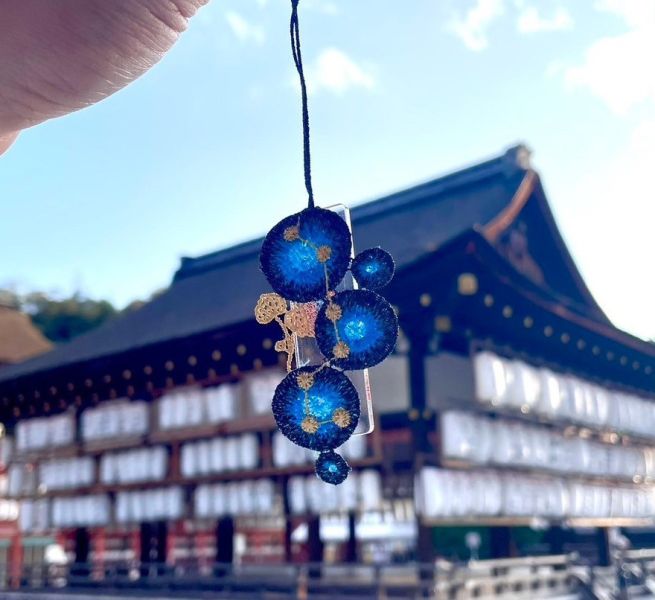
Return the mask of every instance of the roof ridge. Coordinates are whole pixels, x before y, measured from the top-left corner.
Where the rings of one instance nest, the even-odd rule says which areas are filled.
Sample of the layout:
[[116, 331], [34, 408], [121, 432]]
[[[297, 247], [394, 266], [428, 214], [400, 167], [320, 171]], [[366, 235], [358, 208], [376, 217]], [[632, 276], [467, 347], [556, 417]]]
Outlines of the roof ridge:
[[[428, 196], [440, 195], [456, 187], [468, 185], [473, 181], [478, 181], [502, 172], [508, 177], [520, 170], [530, 169], [529, 161], [531, 152], [525, 144], [518, 143], [499, 155], [480, 163], [474, 163], [468, 166], [388, 194], [380, 198], [365, 201], [352, 207], [351, 214], [353, 221], [363, 221], [380, 216], [401, 206], [409, 206], [424, 199]], [[180, 266], [173, 276], [173, 283], [252, 256], [259, 252], [263, 236], [255, 238], [196, 257], [182, 257]]]

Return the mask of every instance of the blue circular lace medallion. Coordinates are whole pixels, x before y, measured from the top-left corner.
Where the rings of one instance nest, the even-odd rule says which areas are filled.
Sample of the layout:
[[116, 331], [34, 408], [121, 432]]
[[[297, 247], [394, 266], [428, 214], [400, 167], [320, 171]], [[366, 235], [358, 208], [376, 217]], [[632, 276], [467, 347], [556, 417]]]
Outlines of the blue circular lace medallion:
[[301, 367], [289, 373], [276, 389], [272, 404], [273, 413], [280, 431], [293, 442], [306, 448], [321, 451], [334, 449], [344, 443], [352, 434], [356, 427], [360, 414], [359, 398], [356, 390], [346, 375], [332, 368]]
[[261, 269], [274, 290], [288, 300], [299, 302], [306, 302], [324, 297], [327, 290], [336, 287], [343, 278], [350, 264], [352, 243], [349, 229], [345, 222], [334, 212], [318, 208], [311, 208], [285, 218], [271, 229], [264, 240], [260, 256]]
[[316, 339], [320, 350], [331, 362], [336, 367], [347, 370], [364, 369], [379, 363], [393, 351], [398, 333], [398, 322], [392, 307], [386, 300], [374, 292], [367, 290], [348, 290], [336, 294], [331, 300], [323, 305], [316, 320], [315, 329]]

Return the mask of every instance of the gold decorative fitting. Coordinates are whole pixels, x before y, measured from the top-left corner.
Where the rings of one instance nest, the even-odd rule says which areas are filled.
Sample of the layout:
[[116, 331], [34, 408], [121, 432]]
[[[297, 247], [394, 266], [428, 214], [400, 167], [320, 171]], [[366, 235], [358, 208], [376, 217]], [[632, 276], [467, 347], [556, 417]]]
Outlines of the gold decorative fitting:
[[592, 349], [592, 353], [595, 355], [599, 355], [600, 353], [600, 348], [598, 346], [594, 346]]
[[306, 416], [303, 420], [301, 424], [301, 429], [306, 433], [311, 434], [315, 434], [318, 430], [320, 426], [319, 422], [316, 417], [309, 415], [311, 416]]
[[130, 370], [124, 370], [122, 376], [123, 374], [123, 378], [127, 380], [131, 379], [131, 377], [132, 375]]
[[287, 311], [287, 305], [286, 300], [276, 293], [265, 293], [260, 296], [255, 308], [255, 313], [256, 321], [260, 324], [268, 324]]
[[143, 370], [146, 375], [151, 375], [153, 371], [152, 367], [148, 365], [146, 366], [145, 366]]
[[239, 344], [237, 347], [237, 354], [240, 356], [242, 356], [246, 354], [247, 350], [246, 346], [243, 344]]
[[563, 333], [560, 338], [562, 342], [562, 343], [567, 344], [570, 340], [570, 335], [567, 333]]
[[461, 273], [458, 278], [458, 291], [460, 295], [475, 295], [478, 290], [478, 282], [477, 278], [474, 274], [470, 273]]
[[553, 328], [550, 326], [546, 326], [544, 329], [544, 335], [547, 337], [549, 337], [553, 335]]
[[314, 383], [314, 378], [312, 373], [307, 372], [303, 372], [298, 374], [296, 379], [298, 386], [302, 389], [306, 391], [312, 387]]
[[532, 317], [528, 316], [526, 316], [523, 321], [523, 324], [525, 328], [530, 328], [533, 326], [534, 322]]
[[333, 349], [333, 353], [334, 357], [340, 359], [344, 359], [348, 357], [350, 353], [350, 349], [346, 343], [341, 341], [335, 345]]
[[188, 357], [187, 361], [190, 366], [195, 366], [197, 363], [197, 358], [194, 356], [192, 355]]
[[214, 350], [211, 355], [212, 360], [217, 361], [219, 361], [222, 357], [222, 353], [218, 350]]
[[230, 367], [230, 371], [232, 375], [237, 375], [239, 372], [239, 368], [237, 364], [233, 363]]
[[505, 318], [511, 318], [513, 314], [513, 310], [511, 306], [507, 305], [503, 307], [502, 313]]
[[620, 359], [620, 364], [622, 365], [626, 365], [628, 361], [627, 358], [628, 357], [622, 356]]
[[292, 242], [298, 240], [300, 237], [299, 227], [297, 225], [291, 226], [285, 229], [283, 234], [284, 240], [288, 242]]
[[314, 302], [298, 304], [293, 307], [290, 311], [285, 314], [284, 319], [284, 325], [292, 332], [301, 337], [314, 337], [315, 333], [314, 329], [317, 312], [317, 308]]
[[331, 247], [325, 245], [320, 247], [316, 250], [318, 262], [325, 263], [330, 259], [332, 251]]
[[338, 427], [343, 429], [348, 427], [351, 423], [351, 417], [350, 413], [346, 410], [342, 408], [338, 408], [333, 412], [332, 419], [333, 423]]
[[253, 360], [253, 366], [254, 370], [260, 370], [263, 368], [263, 364], [261, 360], [262, 359], [257, 358]]
[[174, 368], [174, 362], [169, 360], [165, 362], [165, 369], [168, 371], [172, 371]]
[[450, 317], [446, 315], [438, 315], [435, 319], [435, 327], [436, 331], [443, 333], [451, 332], [452, 328], [452, 323]]
[[579, 339], [576, 344], [576, 345], [579, 350], [583, 350], [585, 348], [586, 344], [585, 340]]
[[424, 293], [419, 298], [419, 302], [421, 306], [426, 307], [430, 306], [432, 302], [432, 298], [431, 298], [430, 294]]
[[493, 306], [494, 302], [494, 299], [492, 295], [488, 294], [487, 293], [484, 297], [484, 302], [485, 306], [489, 307]]
[[334, 303], [330, 303], [326, 309], [326, 316], [330, 321], [335, 322], [342, 318], [342, 310], [340, 306]]

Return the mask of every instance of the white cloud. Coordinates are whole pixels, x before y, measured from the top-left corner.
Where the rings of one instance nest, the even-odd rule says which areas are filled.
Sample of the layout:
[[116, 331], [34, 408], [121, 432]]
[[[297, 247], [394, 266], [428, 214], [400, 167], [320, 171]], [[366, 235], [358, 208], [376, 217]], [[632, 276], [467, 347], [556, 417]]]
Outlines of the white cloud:
[[548, 17], [543, 16], [535, 6], [527, 6], [520, 10], [517, 21], [517, 28], [520, 33], [528, 34], [532, 33], [567, 30], [572, 29], [574, 23], [571, 14], [564, 7], [560, 6], [556, 8], [552, 16]]
[[583, 231], [584, 235], [574, 246], [575, 254], [588, 284], [602, 307], [618, 326], [643, 337], [655, 338], [655, 312], [652, 307], [655, 296], [655, 278], [650, 276], [648, 257], [652, 255], [652, 231], [655, 220], [655, 206], [651, 201], [651, 173], [655, 158], [655, 117], [640, 120], [627, 141], [612, 150], [612, 157], [583, 175], [578, 183], [567, 190], [560, 197], [568, 228], [572, 233]]
[[225, 17], [229, 27], [238, 40], [244, 43], [251, 42], [260, 45], [265, 41], [265, 33], [263, 28], [259, 26], [250, 23], [238, 13], [231, 11], [227, 11]]
[[339, 14], [340, 10], [336, 3], [330, 0], [305, 0], [303, 5], [302, 3], [303, 8], [310, 10], [315, 10], [329, 16], [334, 16]]
[[375, 76], [366, 68], [356, 62], [338, 48], [327, 48], [322, 51], [314, 62], [306, 69], [308, 89], [309, 93], [317, 93], [323, 89], [340, 96], [352, 88], [358, 87], [372, 90], [376, 84]]
[[467, 11], [463, 17], [455, 16], [451, 19], [448, 25], [448, 29], [454, 33], [470, 50], [477, 51], [483, 50], [488, 46], [487, 31], [490, 25], [499, 17], [504, 13], [504, 4], [503, 0], [476, 0], [475, 5]]
[[627, 114], [630, 110], [645, 103], [655, 105], [655, 70], [652, 65], [652, 58], [655, 54], [655, 3], [651, 0], [602, 0], [595, 5], [601, 11], [613, 13], [624, 21], [628, 28], [626, 32], [617, 35], [600, 38], [586, 49], [583, 62], [574, 66], [570, 65], [563, 69], [563, 76], [567, 85], [572, 88], [585, 88], [604, 102], [615, 113], [621, 115]]

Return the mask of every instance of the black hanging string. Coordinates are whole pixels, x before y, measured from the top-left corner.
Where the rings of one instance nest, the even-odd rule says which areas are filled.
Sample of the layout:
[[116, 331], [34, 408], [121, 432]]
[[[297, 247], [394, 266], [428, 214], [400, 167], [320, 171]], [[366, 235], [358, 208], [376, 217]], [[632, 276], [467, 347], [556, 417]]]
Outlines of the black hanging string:
[[308, 208], [314, 208], [314, 198], [312, 186], [311, 175], [310, 138], [307, 91], [302, 62], [298, 13], [298, 8], [299, 0], [291, 0], [292, 8], [290, 23], [290, 32], [292, 52], [295, 65], [299, 76], [301, 89], [302, 105], [303, 140], [304, 160], [304, 172], [305, 184], [308, 195]]

